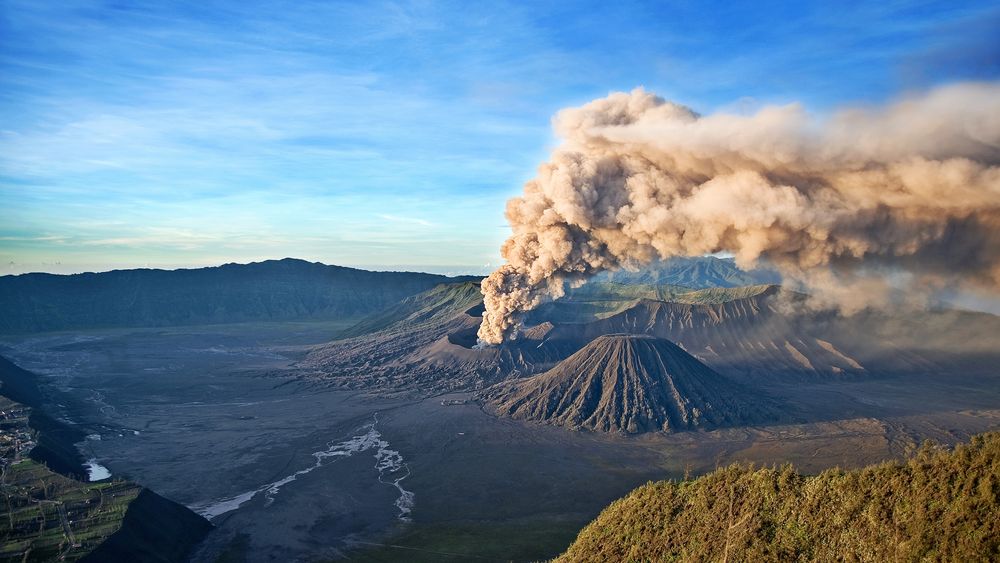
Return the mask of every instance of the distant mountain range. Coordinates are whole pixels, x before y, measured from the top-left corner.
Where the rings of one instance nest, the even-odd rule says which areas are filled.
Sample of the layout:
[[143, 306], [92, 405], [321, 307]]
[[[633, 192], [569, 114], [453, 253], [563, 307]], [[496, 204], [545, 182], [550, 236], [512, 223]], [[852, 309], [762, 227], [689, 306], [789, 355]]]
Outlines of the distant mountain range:
[[[384, 310], [403, 300], [445, 282], [478, 281], [479, 276], [449, 276], [412, 272], [377, 272], [288, 258], [247, 264], [228, 264], [216, 267], [171, 270], [139, 269], [65, 275], [37, 273], [0, 276], [0, 333], [22, 333], [97, 328], [174, 326], [257, 321], [335, 320], [356, 319]], [[677, 286], [675, 293], [693, 288], [730, 287], [777, 281], [776, 273], [766, 271], [742, 272], [732, 260], [708, 257], [673, 260], [655, 264], [639, 272], [622, 271], [603, 274], [593, 281], [633, 285]]]
[[764, 268], [747, 271], [739, 269], [732, 258], [719, 258], [711, 256], [689, 258], [679, 257], [645, 266], [637, 271], [621, 270], [601, 273], [593, 280], [629, 284], [642, 284], [673, 285], [696, 289], [715, 287], [733, 287], [766, 284], [780, 284], [782, 279], [778, 272]]
[[0, 277], [0, 334], [94, 328], [170, 326], [257, 321], [316, 320], [361, 318], [444, 282], [478, 278], [463, 277], [455, 278], [432, 274], [404, 272], [374, 272], [286, 258], [242, 265], [232, 264], [208, 268], [169, 270], [142, 269], [65, 275], [35, 273]]

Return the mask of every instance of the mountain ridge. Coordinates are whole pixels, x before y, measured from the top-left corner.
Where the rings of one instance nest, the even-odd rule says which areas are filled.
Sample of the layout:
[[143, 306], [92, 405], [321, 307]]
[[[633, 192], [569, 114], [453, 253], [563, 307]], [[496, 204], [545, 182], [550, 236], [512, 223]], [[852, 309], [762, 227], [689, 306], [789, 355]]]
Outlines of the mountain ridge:
[[734, 287], [765, 284], [780, 284], [782, 279], [780, 273], [767, 268], [760, 268], [748, 271], [738, 268], [733, 258], [721, 258], [715, 256], [677, 257], [648, 264], [635, 270], [621, 269], [599, 273], [594, 280], [623, 283], [667, 284], [699, 289], [714, 287]]
[[0, 333], [25, 333], [88, 328], [153, 327], [257, 321], [312, 320], [338, 320], [356, 318], [381, 310], [406, 297], [417, 294], [443, 282], [479, 279], [472, 277], [450, 278], [442, 275], [407, 272], [376, 272], [287, 258], [244, 264], [232, 263], [214, 267], [176, 270], [139, 269], [65, 275], [36, 273], [0, 277], [0, 309], [7, 313], [0, 318]]

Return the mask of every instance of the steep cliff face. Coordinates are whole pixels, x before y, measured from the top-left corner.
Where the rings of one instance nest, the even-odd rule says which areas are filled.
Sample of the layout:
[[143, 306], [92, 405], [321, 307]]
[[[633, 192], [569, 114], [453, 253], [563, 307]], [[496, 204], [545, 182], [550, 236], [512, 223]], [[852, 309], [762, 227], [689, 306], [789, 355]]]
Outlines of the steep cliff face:
[[145, 269], [71, 275], [31, 274], [0, 277], [0, 309], [6, 313], [0, 317], [0, 333], [32, 332], [87, 328], [159, 326], [257, 321], [355, 318], [376, 312], [407, 297], [454, 278], [431, 274], [399, 272], [375, 272], [290, 259], [247, 264], [228, 264], [220, 267], [166, 271]]
[[99, 482], [83, 482], [63, 476], [32, 460], [23, 458], [19, 460], [4, 460], [6, 505], [0, 512], [6, 525], [0, 559], [15, 561], [73, 561], [110, 562], [115, 561], [173, 563], [183, 562], [213, 526], [208, 521], [183, 506], [168, 500], [132, 482], [120, 480], [107, 480]]
[[772, 422], [781, 418], [779, 409], [771, 400], [718, 374], [667, 340], [644, 336], [616, 334], [601, 336], [547, 372], [528, 378], [502, 383], [485, 391], [481, 398], [487, 410], [498, 415], [517, 419], [606, 432], [637, 433], [655, 431], [671, 432], [727, 426], [740, 426]]
[[185, 561], [195, 546], [203, 540], [213, 526], [208, 521], [185, 507], [144, 488], [128, 506], [119, 529], [81, 560], [90, 563], [114, 561], [131, 561], [139, 563], [172, 563]]
[[30, 457], [36, 461], [61, 474], [78, 478], [86, 478], [87, 472], [83, 465], [85, 460], [75, 445], [85, 438], [86, 433], [46, 413], [43, 407], [43, 395], [36, 379], [36, 375], [23, 369], [0, 355], [0, 395], [31, 408], [29, 423], [36, 436], [37, 443], [30, 453]]

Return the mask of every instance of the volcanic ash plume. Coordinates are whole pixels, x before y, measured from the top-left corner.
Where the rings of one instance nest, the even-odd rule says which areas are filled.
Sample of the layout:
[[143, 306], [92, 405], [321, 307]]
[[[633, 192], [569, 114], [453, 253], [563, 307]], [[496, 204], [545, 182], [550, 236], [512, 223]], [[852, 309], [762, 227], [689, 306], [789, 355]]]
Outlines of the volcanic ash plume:
[[729, 251], [745, 269], [762, 259], [817, 293], [848, 299], [860, 292], [843, 290], [854, 282], [869, 289], [871, 281], [888, 276], [914, 285], [959, 284], [996, 292], [1000, 280], [1000, 83], [950, 85], [879, 109], [854, 109], [821, 120], [810, 116], [798, 105], [767, 107], [752, 115], [717, 114], [704, 116], [639, 89], [561, 111], [554, 119], [555, 131], [564, 140], [525, 188], [523, 196], [508, 201], [506, 213], [514, 234], [501, 247], [506, 263], [481, 283], [486, 309], [478, 336], [485, 343], [498, 344], [515, 331], [521, 315], [546, 300], [561, 297], [566, 283], [580, 283], [599, 271], [640, 265], [655, 259]]

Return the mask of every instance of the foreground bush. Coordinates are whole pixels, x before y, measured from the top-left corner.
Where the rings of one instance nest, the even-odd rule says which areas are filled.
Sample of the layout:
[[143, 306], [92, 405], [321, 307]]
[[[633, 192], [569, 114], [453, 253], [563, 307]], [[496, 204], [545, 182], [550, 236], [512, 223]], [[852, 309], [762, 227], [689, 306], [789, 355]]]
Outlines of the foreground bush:
[[692, 481], [649, 483], [607, 507], [597, 519], [585, 527], [560, 561], [1000, 561], [1000, 433], [987, 433], [951, 450], [926, 445], [907, 463], [884, 463], [854, 471], [830, 470], [816, 476], [801, 476], [790, 466], [774, 469], [737, 465], [718, 470]]

